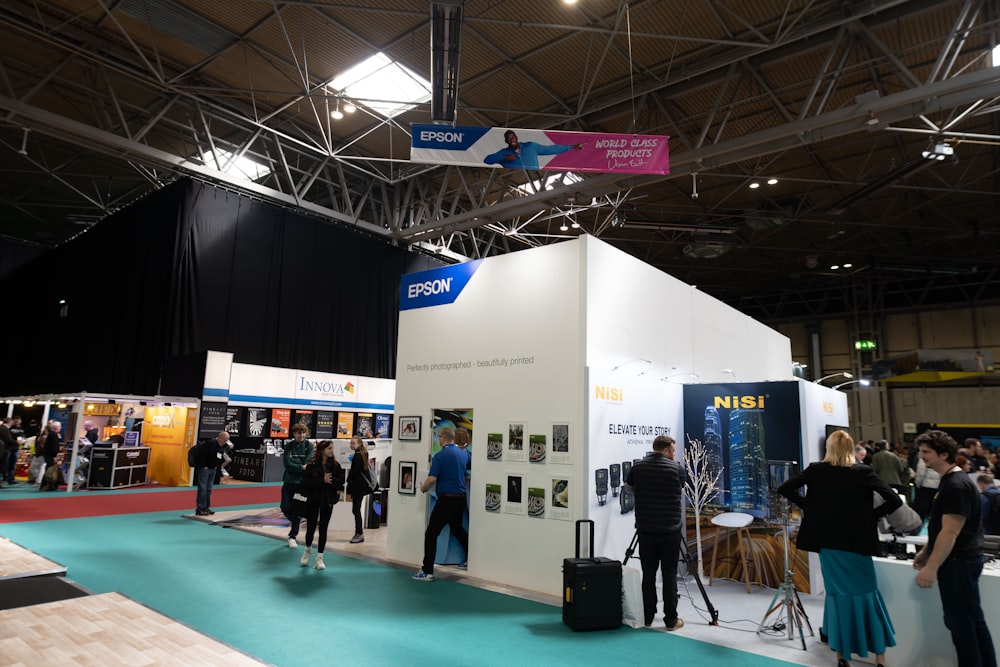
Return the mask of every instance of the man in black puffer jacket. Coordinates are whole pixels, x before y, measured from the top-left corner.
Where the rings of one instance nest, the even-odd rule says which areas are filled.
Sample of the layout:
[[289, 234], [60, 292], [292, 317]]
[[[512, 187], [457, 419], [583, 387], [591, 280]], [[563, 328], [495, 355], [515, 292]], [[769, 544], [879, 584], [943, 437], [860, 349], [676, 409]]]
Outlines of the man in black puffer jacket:
[[660, 435], [655, 438], [652, 452], [632, 467], [624, 482], [634, 492], [636, 524], [642, 572], [642, 585], [645, 626], [651, 626], [658, 605], [655, 584], [658, 569], [662, 570], [664, 621], [667, 631], [679, 630], [685, 624], [677, 615], [677, 567], [680, 554], [680, 542], [685, 527], [681, 501], [685, 476], [683, 468], [674, 459], [675, 441], [669, 436]]

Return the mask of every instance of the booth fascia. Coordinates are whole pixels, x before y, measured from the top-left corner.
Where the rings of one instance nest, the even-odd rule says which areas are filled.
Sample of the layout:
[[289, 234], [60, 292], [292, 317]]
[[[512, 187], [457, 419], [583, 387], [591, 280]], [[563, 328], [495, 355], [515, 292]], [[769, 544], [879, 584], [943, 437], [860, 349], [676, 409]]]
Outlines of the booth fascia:
[[[232, 352], [208, 351], [206, 358], [202, 404], [221, 403], [234, 407], [285, 408], [296, 410], [393, 413], [396, 380], [298, 369], [263, 366], [235, 362]], [[366, 439], [366, 443], [370, 454], [383, 461], [392, 454], [392, 439]], [[350, 455], [349, 440], [335, 438], [335, 451], [341, 465], [347, 463]], [[218, 426], [207, 428], [203, 425], [199, 429], [200, 437], [213, 437], [221, 430]], [[310, 439], [316, 441], [315, 434], [310, 433]]]
[[150, 447], [149, 481], [164, 484], [173, 484], [168, 464], [175, 449], [182, 448], [187, 440], [193, 440], [200, 401], [192, 397], [126, 395], [83, 391], [74, 393], [39, 396], [7, 397], [0, 400], [7, 404], [6, 416], [14, 416], [17, 405], [33, 406], [44, 405], [39, 424], [43, 425], [51, 419], [58, 419], [62, 424], [63, 443], [70, 455], [66, 493], [73, 492], [73, 480], [80, 462], [79, 439], [85, 435], [84, 423], [91, 420], [100, 431], [99, 441], [107, 439], [110, 435], [130, 430], [133, 423], [142, 422], [140, 445]]
[[[555, 596], [561, 595], [561, 560], [574, 552], [574, 521], [591, 518], [597, 523], [595, 554], [621, 559], [632, 533], [632, 516], [615, 518], [613, 505], [598, 506], [593, 471], [609, 462], [643, 458], [657, 433], [667, 433], [683, 444], [682, 385], [671, 379], [687, 374], [715, 379], [725, 367], [748, 379], [792, 380], [790, 340], [713, 298], [592, 237], [586, 235], [572, 241], [403, 276], [396, 379], [396, 415], [421, 417], [425, 425], [419, 441], [396, 440], [387, 553], [390, 559], [418, 566], [422, 559], [423, 532], [428, 516], [427, 496], [398, 493], [399, 463], [416, 462], [418, 483], [427, 477], [433, 442], [432, 416], [436, 409], [473, 410], [472, 465], [469, 493], [470, 517], [469, 572], [472, 576]], [[505, 488], [511, 475], [521, 476], [525, 489], [544, 489], [546, 510], [541, 518], [530, 517], [522, 510], [489, 512], [484, 504], [487, 483]], [[508, 424], [523, 424], [525, 445], [532, 435], [546, 435], [547, 458], [541, 463], [513, 459], [507, 448]], [[569, 450], [557, 458], [551, 448], [553, 426], [569, 426]], [[487, 435], [504, 434], [503, 460], [486, 460]], [[554, 504], [553, 487], [558, 485], [565, 508]]]

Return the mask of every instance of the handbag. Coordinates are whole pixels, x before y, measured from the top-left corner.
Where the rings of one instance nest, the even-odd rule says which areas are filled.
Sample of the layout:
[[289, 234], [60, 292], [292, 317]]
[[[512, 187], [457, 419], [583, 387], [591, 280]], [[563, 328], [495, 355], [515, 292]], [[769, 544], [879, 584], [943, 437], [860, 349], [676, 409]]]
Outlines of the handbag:
[[307, 517], [313, 512], [315, 507], [306, 491], [299, 487], [297, 487], [292, 494], [290, 502], [290, 508], [293, 514], [299, 517]]
[[[922, 526], [923, 520], [917, 512], [904, 501], [902, 505], [891, 513], [881, 518], [879, 522], [881, 532], [886, 533], [890, 532], [903, 534], [907, 534]], [[877, 508], [885, 502], [883, 498], [876, 492], [874, 495], [874, 507]], [[881, 530], [884, 528], [889, 528], [889, 530]]]
[[644, 628], [644, 612], [642, 594], [642, 573], [638, 569], [623, 565], [622, 570], [622, 623], [633, 628]]

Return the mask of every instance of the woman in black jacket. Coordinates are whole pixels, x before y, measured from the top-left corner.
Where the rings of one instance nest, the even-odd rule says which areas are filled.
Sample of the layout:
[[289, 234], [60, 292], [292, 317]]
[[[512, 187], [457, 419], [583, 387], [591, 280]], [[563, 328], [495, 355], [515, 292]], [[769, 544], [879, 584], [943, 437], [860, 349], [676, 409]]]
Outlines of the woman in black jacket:
[[[836, 431], [827, 438], [825, 458], [782, 484], [778, 492], [804, 510], [796, 544], [799, 549], [818, 553], [826, 589], [823, 626], [820, 631], [828, 636], [829, 646], [838, 654], [838, 667], [846, 667], [852, 652], [866, 658], [870, 650], [875, 653], [877, 664], [884, 667], [886, 647], [895, 645], [894, 630], [882, 597], [878, 590], [872, 557], [877, 551], [878, 541], [876, 521], [900, 507], [902, 502], [896, 493], [878, 477], [870, 466], [856, 463], [852, 437], [844, 431]], [[875, 509], [873, 492], [878, 494], [886, 501]], [[802, 486], [807, 486], [807, 495], [802, 494]]]
[[369, 454], [362, 438], [356, 435], [351, 438], [350, 447], [353, 451], [350, 469], [347, 476], [347, 491], [352, 497], [352, 510], [355, 522], [355, 533], [349, 542], [354, 543], [364, 542], [361, 507], [364, 496], [372, 492], [369, 482]]
[[316, 558], [314, 568], [320, 570], [326, 569], [323, 561], [328, 527], [334, 506], [339, 500], [345, 477], [343, 470], [335, 458], [333, 441], [324, 439], [318, 445], [311, 460], [304, 469], [300, 490], [308, 497], [309, 509], [306, 518], [305, 550], [300, 560], [300, 565], [305, 568], [308, 564], [312, 549], [313, 536], [318, 527], [319, 533]]

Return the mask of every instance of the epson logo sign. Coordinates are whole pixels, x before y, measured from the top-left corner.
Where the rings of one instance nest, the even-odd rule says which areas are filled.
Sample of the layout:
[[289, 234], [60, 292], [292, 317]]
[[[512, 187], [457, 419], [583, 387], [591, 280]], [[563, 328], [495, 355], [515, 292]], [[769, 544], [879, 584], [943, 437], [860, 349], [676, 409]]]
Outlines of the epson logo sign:
[[447, 277], [413, 284], [408, 286], [407, 293], [407, 298], [412, 299], [420, 297], [424, 295], [436, 295], [450, 292], [451, 289], [452, 277]]
[[433, 130], [421, 130], [419, 136], [421, 142], [461, 143], [462, 143], [465, 135], [461, 132], [456, 132]]

